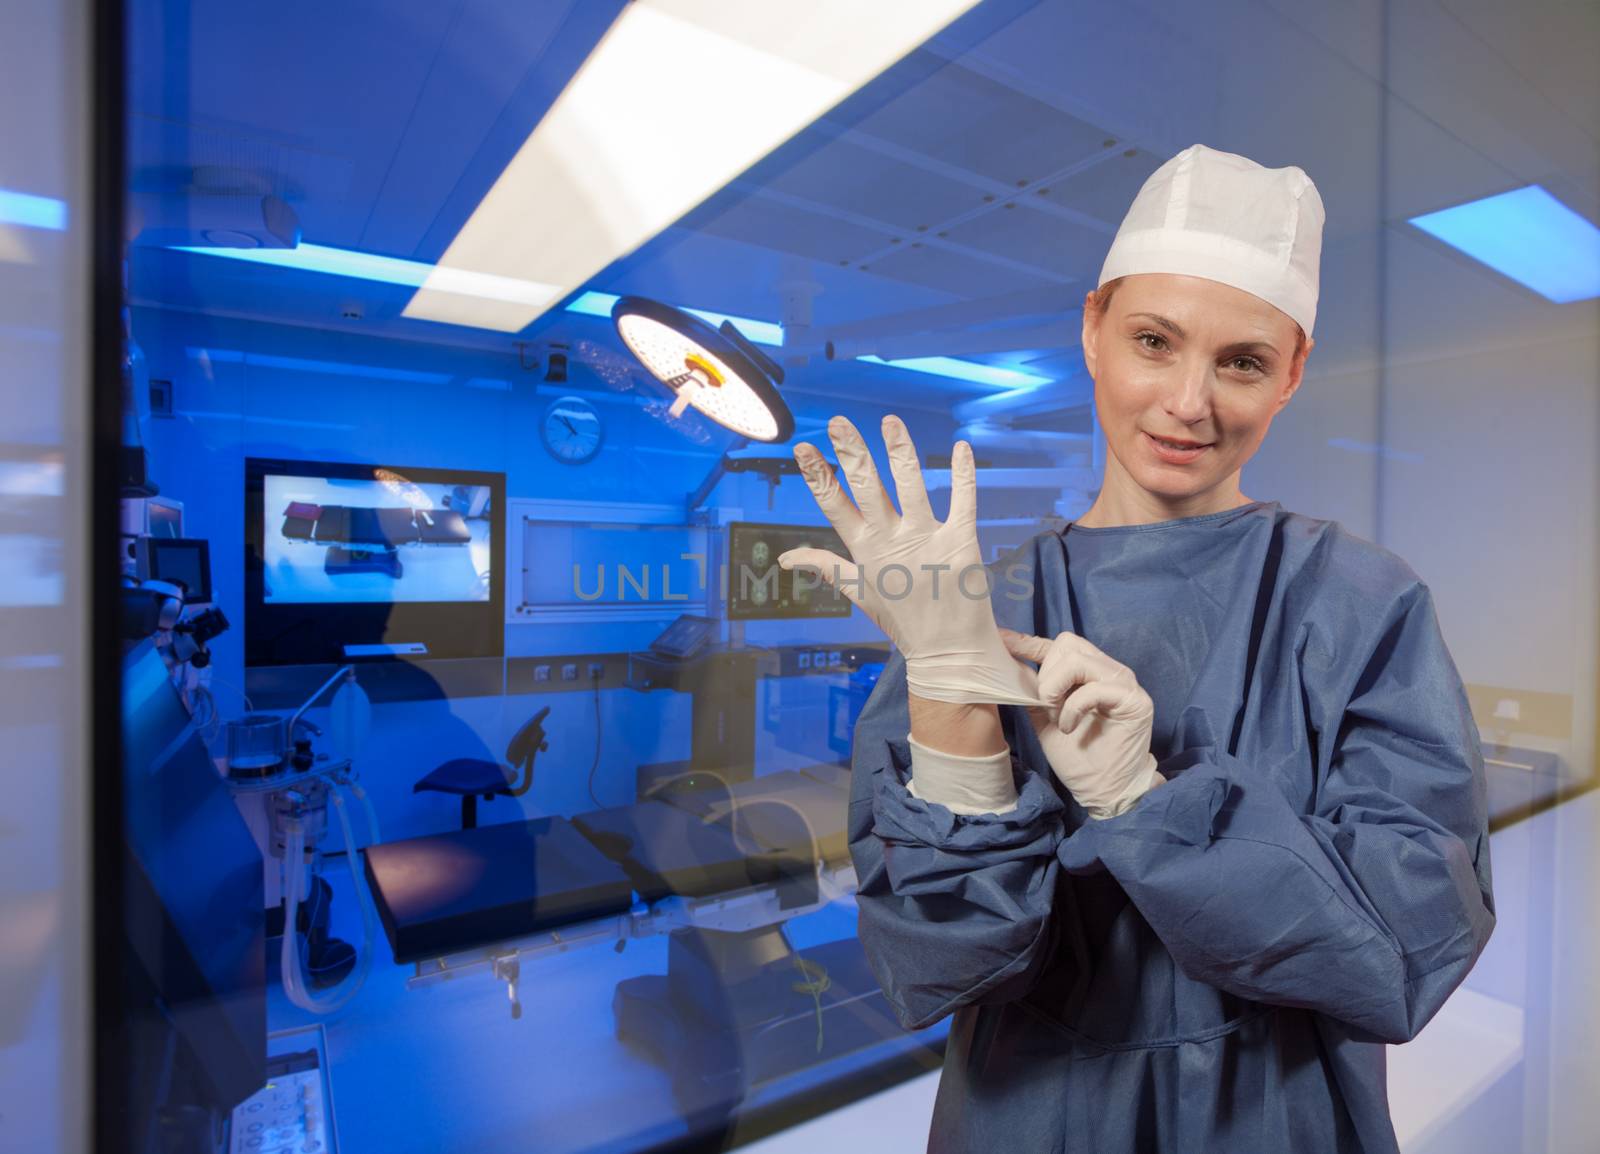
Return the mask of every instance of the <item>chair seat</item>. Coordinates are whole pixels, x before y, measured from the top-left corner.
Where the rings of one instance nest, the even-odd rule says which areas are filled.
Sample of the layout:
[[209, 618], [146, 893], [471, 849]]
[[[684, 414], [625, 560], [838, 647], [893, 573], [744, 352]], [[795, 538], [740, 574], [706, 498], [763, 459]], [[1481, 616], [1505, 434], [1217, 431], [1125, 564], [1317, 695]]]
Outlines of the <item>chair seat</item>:
[[509, 794], [510, 782], [503, 767], [497, 763], [480, 759], [465, 758], [449, 761], [439, 766], [415, 784], [413, 792], [432, 791], [462, 795], [493, 794]]

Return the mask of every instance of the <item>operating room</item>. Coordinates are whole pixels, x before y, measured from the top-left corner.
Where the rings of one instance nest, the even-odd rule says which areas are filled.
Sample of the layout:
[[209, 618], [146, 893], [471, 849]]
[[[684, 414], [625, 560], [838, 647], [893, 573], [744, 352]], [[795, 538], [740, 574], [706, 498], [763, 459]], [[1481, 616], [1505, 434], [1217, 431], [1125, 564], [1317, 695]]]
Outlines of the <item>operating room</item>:
[[[1086, 299], [1131, 201], [1170, 157], [1196, 142], [1307, 172], [1327, 205], [1315, 347], [1300, 387], [1242, 473], [1245, 491], [1395, 550], [1429, 589], [1482, 745], [1497, 924], [1470, 973], [1417, 1038], [1388, 1047], [1388, 1108], [1405, 1152], [1576, 1151], [1593, 1132], [1595, 903], [1600, 630], [1600, 325], [1600, 121], [1583, 98], [1597, 22], [1551, 0], [1526, 27], [1495, 3], [1392, 1], [1345, 8], [1222, 0], [1199, 22], [1183, 4], [1004, 0], [797, 5], [679, 0], [219, 5], [133, 0], [124, 7], [116, 196], [120, 387], [96, 428], [115, 431], [116, 526], [120, 635], [111, 643], [122, 726], [114, 805], [128, 851], [97, 936], [127, 969], [100, 1041], [103, 1107], [139, 1153], [227, 1150], [542, 1152], [924, 1150], [953, 1018], [914, 1028], [858, 934], [852, 762], [858, 719], [901, 658], [875, 617], [831, 583], [777, 562], [793, 549], [847, 552], [800, 444], [845, 479], [840, 417], [860, 431], [898, 505], [907, 473], [889, 438], [910, 438], [934, 516], [955, 521], [975, 463], [977, 549], [994, 574], [1095, 507], [1113, 457], [1082, 344]], [[1446, 217], [1495, 200], [1560, 239], [1547, 257], [1472, 244], [1490, 225]], [[53, 236], [0, 195], [0, 271], [9, 237]]]

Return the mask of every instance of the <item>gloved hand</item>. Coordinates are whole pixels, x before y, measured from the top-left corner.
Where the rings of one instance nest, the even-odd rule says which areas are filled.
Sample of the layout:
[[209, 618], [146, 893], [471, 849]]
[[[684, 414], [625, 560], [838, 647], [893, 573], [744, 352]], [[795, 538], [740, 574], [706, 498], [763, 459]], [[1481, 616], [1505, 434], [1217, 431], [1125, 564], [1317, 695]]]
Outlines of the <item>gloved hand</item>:
[[1064, 631], [1053, 640], [1001, 630], [1006, 647], [1018, 658], [1039, 663], [1038, 688], [1045, 705], [1028, 710], [1051, 769], [1093, 819], [1115, 817], [1133, 806], [1145, 793], [1164, 783], [1151, 748], [1154, 705], [1131, 671], [1080, 636]]
[[852, 600], [885, 632], [904, 657], [910, 693], [943, 702], [1039, 705], [1034, 671], [1008, 654], [996, 625], [976, 534], [976, 479], [971, 446], [958, 441], [952, 455], [952, 491], [949, 516], [942, 524], [933, 518], [915, 447], [903, 422], [892, 414], [881, 422], [901, 508], [897, 515], [859, 432], [846, 418], [835, 416], [828, 430], [856, 503], [852, 504], [821, 454], [811, 444], [799, 443], [793, 453], [817, 502], [850, 553], [848, 560], [822, 549], [803, 548], [786, 551], [777, 560], [784, 569], [812, 569]]

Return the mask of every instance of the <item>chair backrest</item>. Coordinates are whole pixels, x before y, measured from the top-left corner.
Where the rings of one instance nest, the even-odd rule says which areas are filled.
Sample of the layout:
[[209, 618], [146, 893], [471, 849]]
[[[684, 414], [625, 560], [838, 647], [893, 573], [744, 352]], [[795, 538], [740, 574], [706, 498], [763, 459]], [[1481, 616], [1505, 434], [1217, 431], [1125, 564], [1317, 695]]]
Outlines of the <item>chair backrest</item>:
[[543, 723], [550, 711], [550, 706], [545, 706], [515, 732], [508, 745], [506, 754], [507, 762], [518, 776], [508, 792], [513, 796], [522, 796], [532, 787], [535, 756], [548, 748]]

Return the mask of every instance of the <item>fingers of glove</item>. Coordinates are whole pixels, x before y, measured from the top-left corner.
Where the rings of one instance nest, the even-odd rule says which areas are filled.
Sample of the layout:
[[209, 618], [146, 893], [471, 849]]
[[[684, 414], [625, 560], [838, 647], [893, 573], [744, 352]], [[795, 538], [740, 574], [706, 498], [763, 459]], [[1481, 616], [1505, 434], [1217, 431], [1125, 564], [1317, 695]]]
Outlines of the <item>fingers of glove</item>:
[[849, 420], [841, 416], [834, 416], [829, 422], [829, 433], [839, 461], [849, 482], [850, 489], [867, 527], [886, 532], [894, 525], [895, 515], [868, 448], [860, 433]]
[[892, 414], [883, 418], [881, 426], [902, 516], [907, 520], [919, 523], [933, 523], [933, 517], [916, 448], [903, 421], [897, 416]]
[[801, 580], [818, 580], [837, 589], [855, 603], [862, 588], [858, 565], [827, 550], [803, 547], [784, 552], [777, 557], [780, 567], [786, 570], [799, 570], [796, 575], [797, 586]]
[[1072, 732], [1082, 720], [1093, 712], [1109, 720], [1134, 720], [1142, 715], [1150, 699], [1138, 686], [1103, 680], [1091, 680], [1069, 694], [1062, 703], [1057, 721], [1058, 727], [1064, 732]]
[[1016, 658], [1042, 665], [1051, 650], [1051, 640], [1021, 633], [1001, 627], [999, 633], [1008, 651]]
[[975, 466], [971, 444], [963, 440], [957, 442], [952, 450], [951, 463], [951, 495], [948, 522], [956, 525], [975, 526], [976, 516], [976, 489]]
[[846, 545], [858, 538], [863, 526], [862, 516], [839, 483], [833, 469], [814, 446], [803, 441], [795, 446], [794, 457], [819, 507]]

